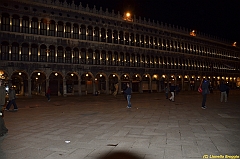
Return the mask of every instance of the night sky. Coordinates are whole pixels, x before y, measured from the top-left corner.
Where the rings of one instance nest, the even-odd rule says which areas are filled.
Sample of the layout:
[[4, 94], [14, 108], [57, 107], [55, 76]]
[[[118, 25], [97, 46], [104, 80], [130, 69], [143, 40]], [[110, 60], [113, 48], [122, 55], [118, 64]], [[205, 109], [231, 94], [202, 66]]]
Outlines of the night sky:
[[194, 29], [200, 32], [208, 34], [232, 41], [237, 41], [240, 45], [240, 0], [75, 0], [75, 4], [81, 2], [82, 6], [86, 7], [86, 3], [91, 9], [95, 5], [99, 11], [100, 6], [105, 11], [107, 7], [109, 11], [114, 10], [117, 15], [118, 10], [122, 16], [124, 12], [129, 11], [134, 15], [136, 15], [137, 19], [141, 16], [142, 20], [144, 16], [148, 21], [148, 19], [165, 23], [183, 27], [190, 29]]

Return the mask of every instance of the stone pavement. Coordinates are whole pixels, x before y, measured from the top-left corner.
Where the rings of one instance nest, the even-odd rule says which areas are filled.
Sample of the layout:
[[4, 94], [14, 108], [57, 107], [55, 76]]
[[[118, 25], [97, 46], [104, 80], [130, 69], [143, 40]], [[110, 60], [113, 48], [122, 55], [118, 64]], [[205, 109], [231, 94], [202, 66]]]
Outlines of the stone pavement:
[[217, 91], [207, 96], [207, 110], [201, 109], [201, 95], [197, 92], [181, 92], [176, 97], [176, 102], [171, 102], [165, 98], [164, 93], [160, 93], [132, 94], [132, 109], [126, 109], [127, 101], [120, 94], [116, 98], [111, 95], [103, 95], [95, 96], [91, 95], [76, 97], [52, 97], [49, 103], [45, 97], [37, 96], [33, 96], [32, 98], [20, 97], [16, 101], [19, 107], [18, 112], [5, 112], [4, 120], [9, 131], [6, 135], [0, 138], [0, 159], [120, 159], [189, 159], [227, 157], [226, 155], [240, 157], [240, 90], [230, 91], [229, 102], [220, 103], [220, 93]]

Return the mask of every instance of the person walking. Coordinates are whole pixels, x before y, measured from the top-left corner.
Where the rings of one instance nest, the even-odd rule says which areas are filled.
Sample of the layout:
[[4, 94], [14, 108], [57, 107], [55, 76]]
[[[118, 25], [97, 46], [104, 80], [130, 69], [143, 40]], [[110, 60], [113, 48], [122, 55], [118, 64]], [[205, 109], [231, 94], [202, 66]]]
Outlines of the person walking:
[[6, 91], [5, 87], [4, 87], [2, 82], [3, 82], [0, 78], [0, 136], [2, 136], [8, 132], [8, 130], [5, 125], [5, 123], [3, 117], [3, 106], [5, 105], [6, 99], [5, 100], [6, 96]]
[[14, 87], [12, 87], [14, 86], [10, 87], [9, 92], [9, 96], [8, 94], [9, 98], [9, 101], [7, 105], [5, 110], [8, 111], [9, 111], [9, 110], [12, 104], [14, 107], [14, 109], [12, 110], [17, 111], [18, 109], [18, 107], [17, 107], [15, 99], [16, 99], [16, 95]]
[[50, 100], [50, 95], [51, 91], [49, 86], [48, 89], [46, 92], [46, 96], [48, 100], [49, 102]]
[[131, 102], [131, 96], [132, 90], [129, 84], [130, 83], [127, 83], [127, 87], [125, 91], [123, 92], [126, 94], [127, 100], [128, 103], [127, 108], [131, 108], [132, 107]]
[[165, 88], [165, 95], [166, 99], [168, 99], [169, 89], [167, 85]]
[[168, 99], [173, 102], [175, 101], [175, 88], [176, 88], [174, 84], [171, 84], [170, 89], [171, 97]]
[[210, 93], [209, 88], [209, 81], [205, 79], [203, 79], [202, 84], [201, 88], [202, 86], [202, 109], [206, 109], [207, 107], [206, 106], [206, 102], [207, 94], [209, 94]]
[[220, 98], [220, 102], [223, 102], [223, 97], [226, 103], [227, 101], [227, 89], [228, 89], [226, 84], [225, 84], [223, 80], [222, 80], [220, 84], [219, 91], [220, 89], [221, 94]]
[[116, 97], [118, 92], [119, 84], [117, 83], [114, 85], [115, 89], [114, 94], [113, 92], [114, 97]]

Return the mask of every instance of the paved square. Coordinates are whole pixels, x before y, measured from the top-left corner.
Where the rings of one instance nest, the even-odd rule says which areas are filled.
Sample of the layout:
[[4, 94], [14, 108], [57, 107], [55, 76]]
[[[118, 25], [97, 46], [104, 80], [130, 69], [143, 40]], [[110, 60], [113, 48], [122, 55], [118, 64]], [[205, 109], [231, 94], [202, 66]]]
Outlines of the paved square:
[[127, 102], [122, 95], [118, 95], [117, 98], [111, 95], [87, 96], [52, 97], [49, 103], [45, 97], [37, 96], [33, 96], [32, 98], [20, 97], [16, 100], [19, 108], [19, 112], [5, 112], [4, 118], [6, 125], [9, 130], [8, 134], [0, 138], [0, 159], [92, 159], [102, 159], [122, 157], [126, 159], [129, 157], [139, 159], [194, 159], [203, 158], [204, 154], [209, 157], [221, 155], [236, 155], [240, 156], [240, 90], [231, 90], [228, 102], [220, 103], [220, 94], [217, 90], [212, 94], [208, 95], [206, 104], [208, 108], [205, 110], [201, 110], [201, 95], [197, 92], [180, 92], [176, 97], [175, 103], [165, 99], [165, 93], [132, 94], [132, 109], [126, 109]]

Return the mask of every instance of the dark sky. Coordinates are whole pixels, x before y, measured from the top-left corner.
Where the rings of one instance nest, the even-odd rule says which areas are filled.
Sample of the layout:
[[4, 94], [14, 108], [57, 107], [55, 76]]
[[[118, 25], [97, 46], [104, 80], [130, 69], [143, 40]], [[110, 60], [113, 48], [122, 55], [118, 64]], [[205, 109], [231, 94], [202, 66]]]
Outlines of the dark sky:
[[139, 16], [144, 17], [148, 19], [165, 23], [172, 24], [199, 31], [208, 34], [223, 38], [232, 41], [237, 41], [240, 45], [240, 0], [74, 0], [80, 2], [85, 7], [87, 3], [91, 9], [95, 5], [98, 10], [101, 6], [105, 12], [106, 8], [110, 11], [114, 10], [116, 14], [118, 10], [122, 16], [124, 12], [128, 10], [132, 12], [132, 14], [139, 18]]

